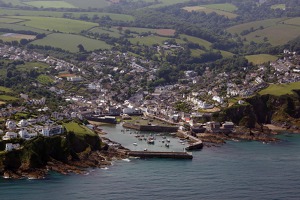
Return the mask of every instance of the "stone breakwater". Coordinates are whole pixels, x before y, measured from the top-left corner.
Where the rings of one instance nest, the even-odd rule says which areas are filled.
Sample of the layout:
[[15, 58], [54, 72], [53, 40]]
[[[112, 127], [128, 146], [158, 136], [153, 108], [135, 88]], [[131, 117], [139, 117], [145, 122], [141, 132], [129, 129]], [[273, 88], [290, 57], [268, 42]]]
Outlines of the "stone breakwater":
[[147, 125], [141, 125], [130, 123], [126, 123], [128, 122], [124, 123], [123, 122], [123, 127], [136, 130], [142, 131], [146, 131], [161, 132], [177, 132], [177, 131], [179, 127], [175, 126], [163, 126]]

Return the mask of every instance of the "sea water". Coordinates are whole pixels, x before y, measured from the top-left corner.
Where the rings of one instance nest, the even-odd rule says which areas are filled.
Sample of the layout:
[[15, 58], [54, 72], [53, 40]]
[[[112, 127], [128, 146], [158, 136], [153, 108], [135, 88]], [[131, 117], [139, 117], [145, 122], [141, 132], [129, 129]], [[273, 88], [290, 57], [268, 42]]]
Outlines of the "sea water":
[[[0, 200], [22, 199], [39, 200], [53, 200], [60, 199], [64, 200], [85, 199], [128, 199], [132, 200], [137, 199], [147, 200], [152, 199], [263, 199], [300, 199], [300, 135], [287, 135], [280, 135], [281, 143], [264, 144], [260, 142], [236, 142], [230, 141], [220, 147], [205, 148], [200, 151], [193, 152], [194, 160], [153, 159], [133, 159], [116, 161], [106, 169], [90, 169], [86, 175], [62, 175], [53, 172], [45, 180], [14, 180], [0, 179]], [[129, 147], [132, 141], [127, 138]]]

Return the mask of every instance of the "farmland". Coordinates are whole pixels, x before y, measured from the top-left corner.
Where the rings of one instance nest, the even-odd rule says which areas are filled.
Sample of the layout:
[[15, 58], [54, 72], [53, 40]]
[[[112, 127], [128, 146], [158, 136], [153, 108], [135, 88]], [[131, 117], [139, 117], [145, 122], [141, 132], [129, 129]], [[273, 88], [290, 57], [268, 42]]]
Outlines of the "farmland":
[[256, 64], [261, 64], [272, 61], [276, 61], [278, 58], [278, 57], [272, 55], [266, 54], [259, 54], [255, 55], [252, 55], [246, 56], [246, 58], [249, 62], [253, 62], [251, 63], [258, 65]]
[[[163, 42], [167, 40], [171, 38], [165, 37], [152, 35], [150, 36], [142, 37], [138, 37], [129, 39], [131, 43], [136, 44], [138, 41], [141, 44], [149, 46], [151, 46], [155, 44], [161, 44], [165, 43]], [[176, 42], [179, 44], [181, 44], [186, 43], [184, 41], [180, 39], [176, 39]]]
[[299, 23], [300, 25], [300, 18], [298, 17], [299, 18], [285, 19], [281, 18], [271, 19], [243, 24], [232, 27], [227, 30], [231, 33], [234, 33], [241, 34], [242, 31], [247, 30], [248, 30], [252, 27], [253, 27], [253, 31], [243, 37], [247, 39], [247, 41], [253, 41], [259, 43], [266, 41], [272, 44], [273, 45], [280, 45], [284, 44], [293, 39], [299, 36], [300, 28]]
[[106, 0], [83, 0], [85, 1], [81, 0], [64, 0], [64, 1], [69, 3], [75, 6], [75, 7], [82, 8], [86, 8], [84, 9], [91, 8], [103, 8], [108, 6], [111, 4]]
[[51, 32], [44, 30], [35, 28], [22, 25], [16, 24], [10, 24], [4, 23], [0, 23], [0, 27], [2, 28], [9, 29], [17, 31], [23, 30], [28, 31], [32, 31], [38, 33], [43, 33], [47, 34]]
[[12, 18], [0, 17], [0, 23], [9, 23], [7, 24], [13, 23], [17, 23], [22, 21], [24, 20], [16, 19]]
[[97, 15], [99, 17], [105, 16], [109, 16], [112, 20], [129, 21], [132, 21], [134, 18], [132, 16], [123, 14], [105, 13], [95, 12], [68, 12], [50, 11], [46, 11], [30, 10], [10, 9], [1, 9], [0, 7], [0, 15], [11, 16], [21, 15], [22, 16], [35, 16], [54, 17], [61, 18], [66, 14], [73, 18], [78, 19], [81, 17], [79, 16], [88, 16], [86, 17], [91, 18], [95, 15]]
[[28, 16], [17, 16], [13, 18], [28, 20], [27, 21], [21, 22], [19, 24], [39, 29], [48, 30], [58, 31], [68, 33], [80, 33], [81, 30], [86, 30], [98, 25], [98, 24], [90, 22], [87, 22], [76, 20], [61, 18], [44, 17]]
[[209, 8], [208, 6], [186, 6], [188, 7], [183, 7], [183, 9], [190, 12], [194, 11], [205, 12], [207, 14], [215, 12], [216, 14], [224, 16], [229, 18], [230, 19], [236, 18], [237, 16], [236, 14], [229, 12], [221, 10]]
[[28, 71], [28, 72], [33, 69], [34, 69], [38, 72], [40, 72], [40, 73], [45, 71], [45, 70], [50, 66], [44, 63], [38, 62], [26, 62], [26, 63], [19, 65], [16, 66], [16, 69], [20, 71]]
[[204, 48], [209, 49], [211, 45], [211, 43], [205, 40], [195, 37], [183, 34], [181, 34], [180, 37], [182, 39], [186, 38], [188, 41], [199, 44], [201, 46], [206, 47]]
[[37, 81], [42, 84], [45, 85], [51, 84], [53, 81], [54, 80], [50, 77], [46, 75], [40, 75], [37, 77]]
[[71, 4], [64, 1], [31, 1], [27, 2], [24, 2], [24, 4], [28, 4], [27, 5], [39, 8], [76, 8], [75, 6]]
[[229, 3], [225, 3], [223, 4], [213, 4], [205, 5], [204, 7], [212, 9], [220, 10], [228, 12], [233, 12], [238, 9], [237, 8], [235, 5]]
[[271, 85], [267, 88], [259, 92], [259, 94], [263, 95], [265, 94], [269, 94], [277, 96], [288, 94], [293, 94], [293, 90], [299, 90], [300, 88], [300, 82], [293, 82], [295, 83], [281, 84], [273, 84]]
[[284, 4], [274, 4], [276, 5], [272, 5], [271, 8], [274, 9], [280, 9], [285, 10], [286, 9], [286, 5]]
[[32, 42], [32, 44], [41, 45], [46, 45], [54, 47], [63, 49], [74, 53], [79, 51], [78, 47], [76, 47], [80, 44], [82, 44], [87, 51], [90, 51], [98, 49], [109, 49], [112, 47], [111, 46], [102, 41], [92, 39], [84, 37], [84, 36], [70, 34], [56, 33], [52, 33], [54, 34], [50, 34], [46, 37], [40, 40], [35, 40], [37, 41]]
[[[188, 0], [159, 0], [161, 1], [157, 1], [161, 3], [157, 4], [147, 7], [148, 8], [157, 8], [167, 6], [176, 4], [190, 1]], [[148, 2], [155, 2], [155, 0], [145, 0]]]
[[121, 35], [117, 29], [116, 28], [112, 28], [108, 29], [106, 28], [96, 27], [90, 30], [89, 31], [89, 32], [101, 34], [107, 34], [111, 37], [113, 37], [117, 38], [121, 37]]

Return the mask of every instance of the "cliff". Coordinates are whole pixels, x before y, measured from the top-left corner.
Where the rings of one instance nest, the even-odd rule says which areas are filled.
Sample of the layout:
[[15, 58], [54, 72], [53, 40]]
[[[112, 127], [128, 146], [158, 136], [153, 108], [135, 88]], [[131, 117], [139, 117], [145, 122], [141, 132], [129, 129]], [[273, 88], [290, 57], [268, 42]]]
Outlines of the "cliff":
[[[60, 135], [49, 137], [40, 136], [28, 141], [23, 141], [21, 149], [15, 150], [8, 152], [3, 151], [0, 155], [0, 173], [12, 177], [21, 177], [25, 174], [36, 172], [35, 176], [39, 178], [45, 175], [46, 171], [46, 168], [55, 168], [58, 171], [68, 171], [79, 172], [81, 167], [94, 167], [101, 163], [99, 162], [106, 160], [101, 156], [93, 152], [101, 152], [101, 141], [97, 134], [91, 135], [92, 134], [78, 135], [72, 132], [70, 132], [65, 135]], [[56, 168], [57, 166], [61, 167]], [[90, 164], [83, 164], [88, 163]]]
[[283, 126], [287, 127], [285, 128], [299, 129], [300, 125], [300, 91], [295, 91], [295, 93], [286, 95], [279, 96], [267, 95], [257, 95], [247, 99], [245, 99], [245, 103], [241, 105], [237, 104], [230, 107], [215, 115], [217, 118], [223, 121], [228, 120], [233, 121], [236, 125], [244, 126], [250, 128], [254, 128], [258, 124], [271, 124], [271, 123]]

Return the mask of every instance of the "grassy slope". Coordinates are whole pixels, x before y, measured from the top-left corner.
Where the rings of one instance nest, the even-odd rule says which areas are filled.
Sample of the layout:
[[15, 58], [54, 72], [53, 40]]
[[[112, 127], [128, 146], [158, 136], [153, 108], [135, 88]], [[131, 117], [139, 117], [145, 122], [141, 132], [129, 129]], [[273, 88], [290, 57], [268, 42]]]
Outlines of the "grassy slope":
[[78, 35], [67, 34], [59, 33], [53, 33], [44, 38], [43, 39], [32, 42], [32, 44], [43, 45], [48, 45], [54, 47], [61, 48], [68, 51], [73, 52], [78, 52], [78, 47], [76, 47], [80, 44], [82, 44], [87, 51], [90, 51], [98, 49], [109, 49], [112, 47], [111, 46], [102, 41], [92, 39], [88, 38]]
[[91, 18], [95, 15], [97, 15], [100, 17], [108, 15], [112, 20], [131, 21], [135, 19], [133, 17], [129, 15], [119, 14], [110, 13], [90, 12], [66, 12], [46, 11], [33, 11], [29, 10], [11, 9], [6, 9], [0, 8], [0, 15], [4, 15], [13, 16], [17, 15], [28, 16], [40, 16], [55, 17], [59, 17], [57, 18], [63, 17], [64, 13], [72, 13], [72, 15], [74, 18], [78, 18], [82, 15], [86, 15]]
[[230, 19], [237, 18], [235, 17], [239, 16], [233, 13], [217, 9], [213, 9], [207, 6], [208, 5], [204, 5], [202, 6], [191, 6], [183, 7], [183, 9], [188, 11], [190, 12], [195, 11], [204, 12], [208, 14], [211, 13], [215, 12], [216, 14], [224, 16], [229, 18]]
[[79, 125], [78, 123], [74, 122], [70, 122], [68, 123], [64, 123], [63, 125], [67, 130], [68, 131], [72, 131], [76, 134], [80, 136], [86, 135], [90, 135], [95, 136], [95, 133], [91, 131], [91, 130], [86, 127], [82, 126], [84, 125]]
[[261, 64], [271, 61], [275, 61], [279, 58], [278, 57], [268, 54], [259, 54], [255, 55], [251, 55], [245, 56], [248, 61], [253, 63], [254, 64]]
[[27, 2], [24, 2], [24, 4], [28, 4], [27, 5], [39, 8], [43, 7], [44, 8], [76, 8], [75, 6], [71, 4], [64, 1], [31, 1]]
[[98, 24], [90, 22], [87, 22], [76, 20], [61, 18], [44, 17], [28, 16], [17, 16], [13, 18], [15, 18], [28, 20], [29, 21], [20, 22], [19, 24], [39, 29], [50, 30], [54, 30], [63, 32], [68, 33], [80, 33], [81, 30], [84, 30], [89, 29], [95, 26], [98, 26]]
[[286, 94], [292, 94], [293, 92], [292, 90], [298, 89], [299, 91], [300, 87], [300, 82], [294, 82], [296, 83], [282, 84], [273, 84], [271, 85], [267, 88], [259, 92], [259, 94], [263, 95], [264, 94], [269, 94], [273, 95], [278, 96]]
[[205, 7], [213, 9], [215, 9], [229, 12], [233, 12], [238, 9], [235, 5], [229, 3], [225, 3], [223, 4], [213, 4], [205, 5]]

